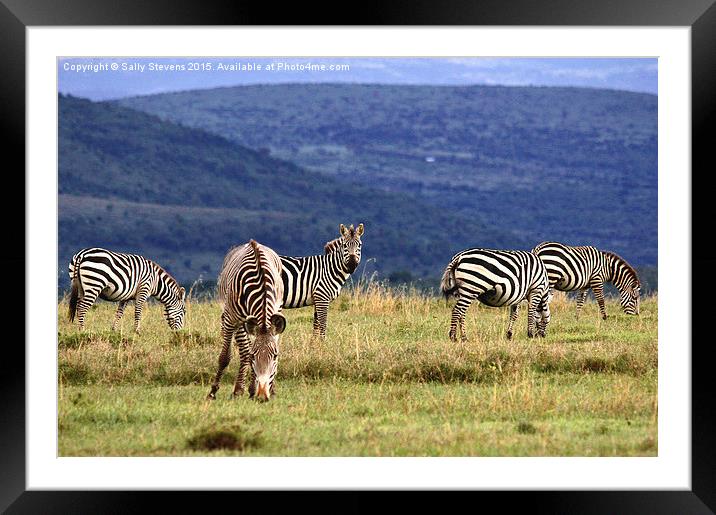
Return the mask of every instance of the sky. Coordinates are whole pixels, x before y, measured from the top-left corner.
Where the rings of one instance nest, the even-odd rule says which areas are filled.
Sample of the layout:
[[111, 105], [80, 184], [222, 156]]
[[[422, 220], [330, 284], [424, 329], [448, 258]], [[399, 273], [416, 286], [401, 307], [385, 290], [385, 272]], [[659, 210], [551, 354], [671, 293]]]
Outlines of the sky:
[[251, 84], [268, 84], [310, 82], [447, 85], [568, 86], [614, 89], [657, 94], [657, 58], [487, 58], [483, 57], [425, 58], [255, 58], [248, 57], [194, 58], [131, 58], [58, 58], [58, 91], [62, 93], [97, 100], [106, 100], [132, 96], [195, 89], [203, 89]]

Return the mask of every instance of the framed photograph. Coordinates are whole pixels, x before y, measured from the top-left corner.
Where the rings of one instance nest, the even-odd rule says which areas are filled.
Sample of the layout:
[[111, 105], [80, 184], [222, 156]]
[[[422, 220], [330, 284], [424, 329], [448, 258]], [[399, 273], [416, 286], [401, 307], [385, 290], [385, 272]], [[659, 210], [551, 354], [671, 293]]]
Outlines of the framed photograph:
[[[286, 27], [260, 13], [217, 4], [213, 10], [189, 3], [168, 13], [153, 7], [11, 5], [0, 8], [6, 77], [1, 88], [8, 122], [6, 148], [25, 170], [25, 256], [7, 257], [6, 268], [25, 268], [26, 344], [7, 374], [3, 506], [20, 513], [51, 505], [60, 513], [72, 506], [138, 506], [142, 501], [116, 490], [195, 490], [241, 490], [404, 490], [519, 491], [515, 499], [546, 511], [710, 513], [715, 505], [711, 396], [704, 346], [692, 345], [695, 308], [709, 305], [690, 279], [710, 263], [691, 208], [711, 190], [702, 182], [711, 159], [704, 130], [713, 122], [715, 8], [707, 2], [651, 8], [636, 1], [620, 13], [607, 9], [496, 7], [463, 3], [399, 12], [384, 8], [348, 27], [299, 16]], [[232, 258], [256, 264], [257, 283], [232, 267]], [[252, 304], [246, 288], [258, 283], [261, 302]]]

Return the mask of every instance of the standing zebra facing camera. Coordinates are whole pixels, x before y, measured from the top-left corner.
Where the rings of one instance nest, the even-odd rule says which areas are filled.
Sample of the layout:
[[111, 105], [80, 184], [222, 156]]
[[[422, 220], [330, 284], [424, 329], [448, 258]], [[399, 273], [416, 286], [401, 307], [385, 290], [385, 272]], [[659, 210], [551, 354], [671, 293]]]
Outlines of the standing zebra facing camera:
[[465, 329], [465, 314], [471, 303], [476, 299], [486, 305], [493, 307], [510, 306], [510, 318], [506, 338], [511, 339], [513, 334], [512, 329], [518, 315], [519, 303], [526, 299], [528, 303], [528, 336], [532, 337], [536, 334], [544, 337], [550, 320], [549, 303], [551, 299], [546, 269], [541, 260], [534, 254], [523, 251], [497, 250], [474, 248], [460, 252], [454, 256], [444, 271], [441, 282], [441, 289], [445, 297], [454, 296], [458, 299], [452, 311], [449, 336], [452, 341], [457, 341], [457, 329], [459, 325], [462, 342], [467, 340]]
[[251, 239], [248, 244], [232, 247], [225, 257], [218, 280], [218, 293], [223, 306], [221, 321], [222, 348], [218, 362], [218, 369], [207, 398], [214, 401], [224, 371], [231, 359], [231, 340], [235, 338], [239, 353], [239, 368], [231, 397], [243, 395], [246, 369], [251, 365], [251, 377], [249, 387], [249, 396], [267, 402], [274, 393], [274, 383], [277, 370], [280, 336], [286, 328], [286, 319], [282, 313], [283, 283], [281, 277], [282, 266], [279, 256], [271, 249]]
[[636, 271], [627, 261], [614, 253], [600, 250], [592, 246], [570, 246], [555, 242], [542, 242], [532, 250], [544, 263], [547, 269], [550, 287], [562, 291], [580, 291], [577, 301], [577, 317], [584, 304], [589, 288], [593, 291], [597, 301], [602, 319], [607, 320], [603, 289], [604, 282], [612, 282], [620, 291], [620, 302], [624, 312], [630, 315], [639, 315], [639, 309], [641, 285]]
[[69, 319], [72, 323], [76, 315], [79, 322], [80, 330], [84, 330], [86, 313], [98, 297], [108, 301], [120, 302], [112, 326], [113, 331], [121, 319], [127, 302], [133, 299], [135, 303], [134, 318], [134, 331], [139, 334], [142, 311], [148, 297], [153, 296], [165, 305], [164, 315], [171, 330], [178, 330], [183, 327], [186, 310], [185, 299], [185, 291], [169, 273], [156, 263], [140, 255], [120, 253], [100, 248], [84, 248], [74, 255], [69, 265], [69, 274], [71, 282], [71, 294], [69, 304]]
[[356, 229], [352, 225], [347, 228], [341, 223], [339, 227], [340, 237], [325, 243], [324, 255], [301, 257], [280, 256], [283, 268], [282, 275], [284, 288], [283, 307], [288, 309], [314, 305], [313, 337], [324, 338], [326, 334], [328, 306], [339, 294], [348, 277], [354, 272], [360, 263], [362, 242], [361, 237], [365, 231], [362, 222]]

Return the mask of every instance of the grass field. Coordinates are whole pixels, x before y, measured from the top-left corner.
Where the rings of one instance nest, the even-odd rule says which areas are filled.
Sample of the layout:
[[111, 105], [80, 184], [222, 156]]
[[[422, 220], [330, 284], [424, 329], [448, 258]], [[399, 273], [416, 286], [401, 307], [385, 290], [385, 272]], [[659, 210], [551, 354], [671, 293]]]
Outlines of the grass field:
[[89, 313], [84, 334], [67, 321], [67, 302], [58, 303], [59, 455], [64, 456], [207, 456], [242, 455], [265, 456], [653, 456], [657, 455], [657, 297], [642, 299], [640, 317], [625, 316], [615, 300], [607, 302], [608, 320], [602, 322], [592, 299], [577, 320], [574, 301], [558, 294], [552, 304], [552, 319], [546, 339], [527, 339], [525, 309], [520, 313], [513, 341], [505, 340], [508, 310], [472, 305], [467, 318], [468, 343], [453, 343], [447, 337], [452, 303], [411, 292], [395, 292], [374, 284], [359, 291], [346, 291], [330, 305], [327, 340], [311, 342], [312, 307], [285, 311], [289, 322], [282, 341], [276, 395], [268, 404], [229, 398], [239, 359], [235, 354], [214, 402], [204, 401], [218, 361], [220, 306], [216, 303], [190, 303], [186, 328], [173, 334], [163, 320], [161, 306], [154, 304], [143, 314], [142, 335], [133, 336], [133, 309], [127, 309], [121, 331], [109, 331], [116, 304], [99, 302]]

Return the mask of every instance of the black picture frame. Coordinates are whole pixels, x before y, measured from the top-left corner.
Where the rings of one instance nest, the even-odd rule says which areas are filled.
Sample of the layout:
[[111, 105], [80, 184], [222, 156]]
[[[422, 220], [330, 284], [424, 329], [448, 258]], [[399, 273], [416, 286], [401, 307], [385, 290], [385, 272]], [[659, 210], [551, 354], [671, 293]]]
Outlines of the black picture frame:
[[[188, 0], [132, 1], [69, 0], [61, 3], [48, 0], [0, 0], [0, 119], [3, 163], [9, 163], [4, 175], [5, 194], [3, 225], [6, 247], [0, 256], [5, 285], [1, 313], [17, 313], [19, 304], [26, 305], [20, 270], [25, 270], [25, 226], [15, 222], [24, 211], [25, 181], [19, 170], [25, 170], [25, 29], [32, 26], [134, 25], [380, 25], [687, 26], [691, 28], [692, 112], [692, 270], [668, 270], [684, 276], [684, 302], [692, 302], [692, 342], [673, 342], [669, 344], [692, 344], [692, 489], [688, 491], [600, 491], [450, 492], [450, 506], [489, 507], [496, 501], [502, 509], [519, 506], [540, 513], [713, 513], [716, 508], [716, 435], [708, 340], [699, 340], [697, 336], [711, 299], [708, 273], [716, 263], [709, 247], [710, 214], [703, 209], [711, 195], [714, 165], [711, 134], [716, 123], [716, 7], [713, 0], [629, 0], [596, 2], [588, 0], [449, 1], [431, 2], [424, 0], [388, 4], [364, 2], [312, 8], [302, 3], [275, 5], [241, 0], [197, 2]], [[214, 506], [217, 501], [240, 502], [243, 509], [261, 500], [261, 493], [177, 492], [112, 492], [25, 491], [25, 355], [18, 336], [4, 343], [1, 380], [2, 411], [0, 431], [0, 508], [11, 513], [121, 512], [149, 509], [153, 501], [160, 501], [164, 510], [179, 508], [182, 512]], [[374, 492], [343, 492], [320, 492], [320, 503], [328, 509], [340, 502], [341, 511], [371, 511], [382, 503]], [[404, 498], [426, 510], [444, 508], [444, 499], [437, 499], [426, 492], [413, 492]], [[280, 499], [294, 507], [315, 500], [303, 492], [290, 492]], [[22, 334], [24, 328], [16, 314], [12, 323]], [[479, 506], [472, 497], [479, 496]]]

